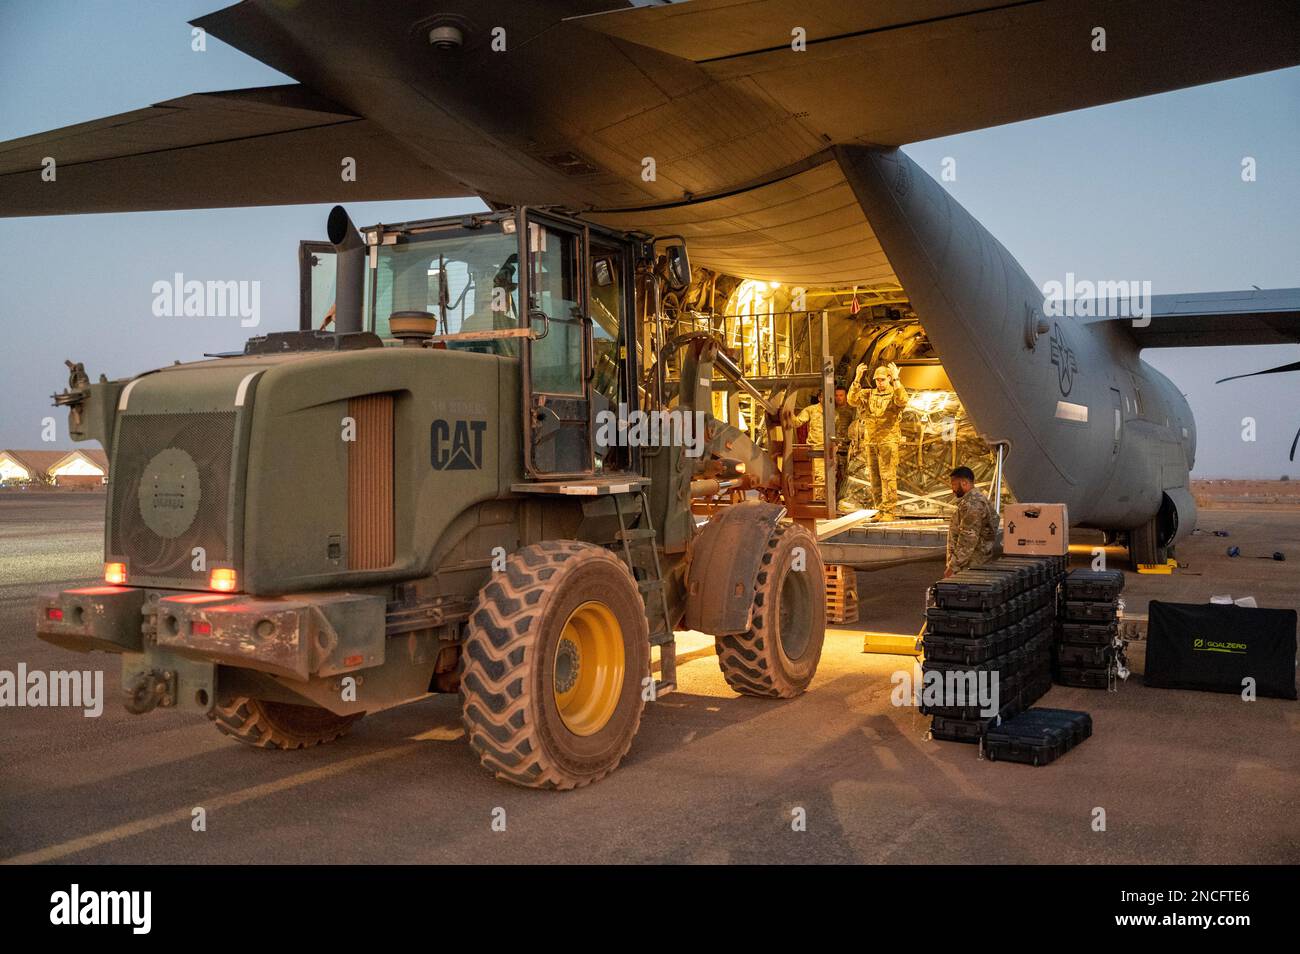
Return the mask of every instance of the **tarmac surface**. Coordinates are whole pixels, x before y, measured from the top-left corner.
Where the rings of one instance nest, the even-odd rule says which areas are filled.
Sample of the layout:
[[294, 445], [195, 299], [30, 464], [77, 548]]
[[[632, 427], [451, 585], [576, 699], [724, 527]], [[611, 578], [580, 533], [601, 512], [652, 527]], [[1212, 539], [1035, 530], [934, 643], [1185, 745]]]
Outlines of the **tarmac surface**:
[[[729, 691], [706, 649], [679, 668], [680, 690], [648, 706], [631, 753], [616, 772], [595, 786], [569, 793], [527, 791], [492, 780], [464, 742], [457, 696], [441, 696], [365, 718], [339, 743], [298, 752], [252, 751], [222, 736], [202, 717], [165, 711], [132, 717], [119, 705], [119, 665], [110, 656], [73, 654], [35, 639], [33, 628], [36, 592], [93, 578], [101, 564], [103, 494], [1, 494], [0, 510], [0, 670], [103, 669], [106, 700], [101, 718], [85, 718], [80, 709], [0, 708], [0, 861], [70, 863], [520, 863], [659, 862], [1295, 863], [1300, 860], [1300, 706], [1296, 702], [1145, 688], [1135, 676], [1114, 693], [1057, 686], [1038, 704], [1091, 711], [1095, 735], [1057, 763], [1041, 768], [981, 761], [974, 746], [926, 741], [927, 718], [891, 703], [891, 675], [912, 665], [909, 657], [862, 654], [862, 633], [842, 628], [828, 633], [819, 673], [807, 695], [784, 703], [737, 697]], [[1179, 549], [1187, 568], [1172, 577], [1129, 577], [1128, 607], [1143, 612], [1149, 597], [1203, 602], [1212, 594], [1255, 595], [1261, 606], [1295, 607], [1300, 600], [1300, 511], [1203, 511], [1201, 527], [1228, 531], [1229, 539], [1200, 532]], [[914, 632], [935, 564], [920, 564], [860, 575], [861, 629]], [[1287, 552], [1287, 564], [1252, 558], [1275, 550]], [[191, 830], [197, 807], [206, 812], [206, 831]], [[1231, 561], [1223, 551], [1233, 543], [1246, 555]], [[1105, 811], [1105, 831], [1094, 830], [1098, 807]]]

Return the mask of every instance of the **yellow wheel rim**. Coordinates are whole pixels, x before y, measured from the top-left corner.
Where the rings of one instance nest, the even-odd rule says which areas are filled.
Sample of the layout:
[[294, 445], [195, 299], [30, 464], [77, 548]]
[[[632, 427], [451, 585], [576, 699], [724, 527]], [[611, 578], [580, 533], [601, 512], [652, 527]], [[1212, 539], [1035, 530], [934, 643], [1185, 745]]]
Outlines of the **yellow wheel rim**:
[[553, 689], [556, 706], [565, 725], [574, 735], [589, 736], [600, 731], [609, 721], [617, 707], [625, 676], [625, 657], [621, 627], [611, 610], [600, 601], [588, 601], [577, 607], [565, 622], [555, 652]]

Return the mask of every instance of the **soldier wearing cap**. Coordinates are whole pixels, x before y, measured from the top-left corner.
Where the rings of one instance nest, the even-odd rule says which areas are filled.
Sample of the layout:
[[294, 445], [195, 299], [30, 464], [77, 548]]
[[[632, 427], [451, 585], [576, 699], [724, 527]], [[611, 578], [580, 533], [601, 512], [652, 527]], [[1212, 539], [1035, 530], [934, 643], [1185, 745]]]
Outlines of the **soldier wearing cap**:
[[973, 470], [962, 465], [951, 472], [949, 484], [958, 502], [949, 523], [944, 578], [949, 577], [970, 567], [980, 565], [992, 559], [999, 522], [999, 517], [991, 501], [975, 486]]
[[860, 364], [847, 396], [847, 403], [859, 410], [865, 422], [865, 434], [862, 443], [866, 467], [869, 471], [878, 511], [877, 520], [893, 520], [897, 504], [897, 467], [901, 434], [901, 415], [909, 400], [908, 391], [900, 384], [898, 367], [892, 362], [876, 368], [873, 375], [874, 389], [862, 388], [861, 379], [867, 368], [866, 364]]

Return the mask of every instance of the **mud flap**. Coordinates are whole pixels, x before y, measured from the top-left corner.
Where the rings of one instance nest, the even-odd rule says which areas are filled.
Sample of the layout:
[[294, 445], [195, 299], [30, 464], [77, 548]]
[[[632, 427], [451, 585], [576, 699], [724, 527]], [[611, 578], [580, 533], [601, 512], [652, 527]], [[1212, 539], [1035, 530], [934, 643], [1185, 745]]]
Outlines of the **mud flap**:
[[785, 510], [783, 506], [757, 501], [748, 501], [727, 508], [704, 527], [693, 544], [687, 578], [687, 596], [684, 625], [688, 628], [716, 636], [741, 633], [749, 630], [757, 576], [767, 540]]

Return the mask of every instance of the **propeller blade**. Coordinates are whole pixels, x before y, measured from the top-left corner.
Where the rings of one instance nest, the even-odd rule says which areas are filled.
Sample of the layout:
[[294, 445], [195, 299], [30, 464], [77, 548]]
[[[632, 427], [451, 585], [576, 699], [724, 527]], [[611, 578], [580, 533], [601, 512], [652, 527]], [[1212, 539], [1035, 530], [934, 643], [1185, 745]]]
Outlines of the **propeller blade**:
[[1289, 364], [1260, 371], [1226, 377], [1215, 382], [1216, 384], [1248, 377], [1267, 374], [1291, 372], [1296, 371], [1300, 371], [1300, 360]]
[[1300, 441], [1300, 430], [1298, 430], [1296, 436], [1293, 440], [1290, 450], [1289, 460], [1294, 461], [1297, 445]]

